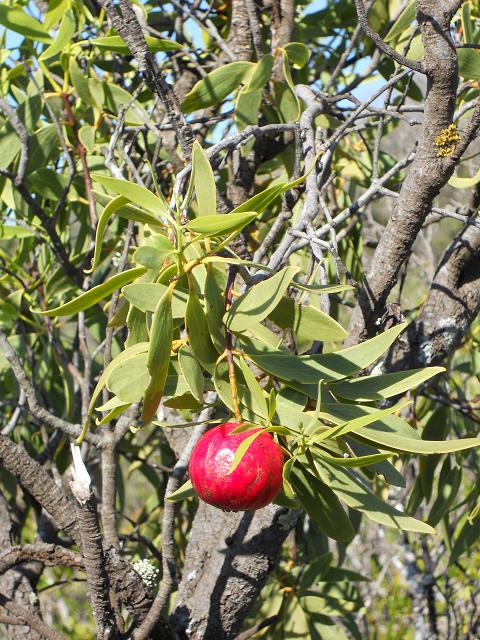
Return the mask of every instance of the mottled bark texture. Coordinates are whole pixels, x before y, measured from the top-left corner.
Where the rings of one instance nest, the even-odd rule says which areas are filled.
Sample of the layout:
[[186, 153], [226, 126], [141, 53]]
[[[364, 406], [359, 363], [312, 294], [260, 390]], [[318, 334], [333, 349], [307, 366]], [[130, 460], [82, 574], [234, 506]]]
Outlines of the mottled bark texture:
[[388, 296], [397, 282], [399, 270], [411, 254], [414, 241], [432, 207], [433, 201], [452, 174], [460, 154], [475, 135], [478, 127], [476, 113], [472, 121], [474, 126], [465, 131], [454, 153], [449, 157], [440, 157], [436, 139], [452, 122], [458, 82], [458, 68], [457, 55], [450, 33], [450, 22], [459, 3], [446, 3], [435, 0], [416, 0], [417, 17], [425, 51], [424, 66], [427, 78], [427, 93], [425, 104], [423, 132], [416, 155], [401, 189], [399, 197], [369, 266], [359, 298], [359, 302], [353, 313], [350, 327], [351, 333], [347, 343], [353, 344], [375, 334], [379, 328], [378, 321], [385, 313]]
[[149, 87], [161, 100], [165, 108], [167, 117], [175, 131], [184, 156], [189, 160], [191, 156], [191, 149], [194, 138], [191, 128], [186, 121], [181, 110], [178, 98], [165, 79], [157, 64], [154, 56], [148, 49], [142, 28], [136, 14], [128, 0], [120, 0], [119, 5], [114, 5], [113, 0], [99, 0], [116, 30], [128, 46], [138, 65], [140, 71], [144, 76], [145, 80]]
[[[61, 487], [57, 485], [45, 469], [28, 455], [23, 446], [17, 444], [5, 436], [0, 435], [0, 465], [14, 476], [21, 487], [34, 498], [49, 515], [57, 528], [62, 529], [72, 538], [75, 544], [81, 545], [80, 532], [74, 505]], [[143, 619], [151, 605], [152, 598], [141, 578], [133, 569], [130, 564], [111, 549], [104, 555], [111, 587], [119, 601], [123, 603], [136, 623]], [[0, 536], [4, 536], [0, 541], [0, 548], [5, 549], [12, 545], [10, 533], [6, 534], [4, 530], [8, 521], [5, 516], [6, 502], [0, 499]], [[13, 573], [13, 569], [0, 578], [0, 586], [5, 577]], [[16, 640], [27, 636], [11, 635]], [[36, 636], [29, 634], [28, 638]], [[18, 632], [12, 630], [12, 634]]]
[[428, 296], [418, 316], [397, 342], [386, 363], [386, 369], [391, 371], [422, 367], [441, 363], [458, 347], [469, 326], [480, 311], [480, 229], [474, 226], [466, 226], [455, 238], [445, 252], [436, 271]]
[[230, 640], [237, 635], [248, 612], [256, 600], [276, 562], [279, 551], [288, 533], [295, 523], [299, 513], [271, 505], [256, 512], [226, 513], [200, 502], [192, 528], [185, 561], [186, 570], [179, 587], [175, 611], [172, 620], [180, 637], [196, 640]]
[[[0, 601], [0, 606], [4, 607], [7, 600], [15, 607], [21, 607], [36, 616], [39, 614], [38, 602], [35, 602], [35, 595], [29, 580], [29, 571], [28, 566], [8, 570], [0, 576], [0, 594], [5, 598]], [[0, 495], [0, 549], [4, 550], [10, 548], [13, 542], [13, 536], [11, 515], [7, 501], [1, 492]], [[7, 624], [6, 629], [7, 637], [11, 640], [26, 640], [30, 638], [34, 640], [41, 638], [38, 632], [26, 624], [14, 625]], [[9, 613], [16, 613], [9, 608]]]
[[61, 488], [55, 483], [46, 470], [29, 456], [23, 446], [16, 444], [6, 436], [0, 435], [0, 465], [14, 476], [22, 487], [39, 503], [52, 518], [57, 527], [66, 531], [77, 544], [80, 540], [77, 521], [73, 504]]

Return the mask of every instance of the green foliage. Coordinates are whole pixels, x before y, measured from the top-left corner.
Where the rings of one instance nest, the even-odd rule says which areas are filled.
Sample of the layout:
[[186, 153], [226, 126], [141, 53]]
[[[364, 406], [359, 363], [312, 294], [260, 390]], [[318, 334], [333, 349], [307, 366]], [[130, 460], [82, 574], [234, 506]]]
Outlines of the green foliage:
[[[340, 70], [335, 87], [327, 84], [356, 27], [351, 2], [336, 0], [320, 11], [297, 12], [293, 41], [272, 49], [270, 41], [249, 61], [224, 58], [225, 51], [206, 36], [203, 50], [186, 37], [181, 42], [157, 36], [175, 30], [171, 14], [147, 2], [135, 8], [145, 13], [148, 51], [157, 55], [168, 79], [186, 77], [187, 90], [180, 105], [201, 141], [193, 144], [191, 166], [173, 142], [163, 108], [138, 72], [128, 47], [100, 13], [80, 0], [51, 2], [41, 21], [30, 5], [12, 1], [0, 6], [0, 24], [19, 39], [18, 52], [9, 51], [3, 38], [1, 78], [2, 94], [28, 132], [28, 159], [21, 191], [15, 181], [25, 149], [5, 112], [0, 117], [0, 320], [36, 389], [38, 400], [57, 416], [83, 426], [82, 436], [111, 428], [138, 402], [142, 415], [122, 440], [117, 503], [127, 556], [143, 555], [142, 538], [156, 550], [162, 538], [160, 511], [165, 500], [182, 503], [175, 535], [182, 561], [196, 506], [190, 481], [165, 498], [165, 471], [175, 464], [163, 430], [197, 426], [201, 409], [212, 408], [212, 420], [242, 419], [242, 428], [259, 428], [238, 449], [230, 471], [239, 464], [252, 441], [266, 430], [285, 451], [284, 484], [277, 502], [300, 510], [293, 551], [287, 542], [281, 563], [262, 593], [256, 615], [279, 617], [263, 638], [363, 638], [357, 619], [376, 615], [364, 611], [363, 576], [344, 567], [359, 532], [384, 528], [389, 542], [408, 538], [424, 547], [436, 532], [445, 537], [444, 575], [458, 577], [458, 564], [474, 555], [480, 534], [480, 517], [473, 512], [478, 502], [478, 416], [464, 410], [478, 399], [480, 324], [478, 319], [447, 366], [383, 373], [384, 360], [409, 323], [401, 322], [354, 346], [342, 348], [366, 258], [364, 243], [368, 221], [359, 215], [328, 227], [339, 232], [336, 262], [325, 240], [319, 259], [308, 245], [267, 266], [282, 241], [263, 246], [279, 219], [283, 230], [294, 228], [309, 194], [304, 184], [323, 154], [303, 163], [293, 126], [309, 106], [297, 96], [297, 85], [308, 84], [332, 94], [360, 78], [371, 59], [372, 45], [361, 33], [352, 46], [351, 65]], [[383, 117], [383, 135], [394, 143], [372, 156], [377, 126], [351, 127], [328, 157], [332, 211], [356, 213], [360, 196], [397, 162], [398, 120]], [[69, 464], [66, 437], [57, 445], [48, 428], [30, 418], [7, 360], [0, 354], [0, 382], [5, 425], [17, 415], [13, 437], [38, 457], [51, 437], [56, 448], [49, 463], [62, 475]], [[413, 2], [375, 2], [369, 21], [391, 46], [415, 60], [423, 56]], [[465, 2], [452, 27], [465, 44], [478, 40], [480, 19], [475, 3]], [[313, 118], [312, 131], [322, 141], [350, 115], [342, 101]], [[473, 48], [458, 49], [460, 75], [464, 81], [480, 80], [480, 54]], [[398, 577], [380, 598], [386, 611], [409, 609], [404, 586]], [[250, 126], [289, 125], [269, 138], [244, 137], [241, 149], [224, 141]], [[239, 201], [231, 175], [245, 158], [255, 168]], [[478, 185], [480, 173], [461, 169], [449, 184], [460, 191]], [[228, 26], [216, 1], [211, 7], [215, 32], [228, 49]], [[92, 626], [83, 619], [56, 625], [78, 638], [92, 635]], [[414, 105], [424, 98], [412, 79], [397, 86], [395, 100], [405, 93]], [[380, 638], [408, 637], [409, 627], [393, 621]], [[13, 503], [17, 491], [10, 476], [0, 470], [2, 490]], [[386, 60], [366, 80], [390, 78], [393, 66]], [[459, 110], [479, 96], [474, 84], [457, 98]], [[25, 538], [34, 539], [33, 507], [26, 505]], [[398, 169], [382, 187], [396, 191], [406, 173]], [[415, 285], [406, 281], [411, 310], [420, 304]], [[61, 572], [53, 569], [42, 580], [56, 580]], [[168, 28], [154, 26], [156, 20], [166, 20]], [[378, 566], [371, 575], [385, 581]], [[108, 339], [112, 354], [102, 353]]]

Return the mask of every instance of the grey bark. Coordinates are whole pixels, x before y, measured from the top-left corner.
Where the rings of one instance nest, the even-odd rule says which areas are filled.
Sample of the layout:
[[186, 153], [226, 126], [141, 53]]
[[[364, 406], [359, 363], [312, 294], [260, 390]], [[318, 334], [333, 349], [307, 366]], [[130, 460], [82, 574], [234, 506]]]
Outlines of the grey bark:
[[457, 55], [450, 33], [450, 23], [458, 3], [440, 3], [435, 0], [416, 0], [417, 18], [420, 28], [425, 51], [424, 67], [427, 77], [427, 96], [425, 102], [423, 133], [417, 153], [401, 189], [399, 197], [372, 259], [359, 298], [358, 304], [352, 315], [348, 344], [352, 344], [375, 334], [378, 329], [377, 320], [384, 315], [388, 296], [397, 282], [399, 271], [412, 252], [413, 244], [427, 216], [431, 210], [434, 199], [451, 176], [460, 155], [474, 136], [478, 127], [476, 113], [472, 119], [473, 128], [465, 132], [454, 153], [449, 157], [438, 156], [437, 136], [452, 123], [458, 82], [458, 68]]
[[298, 518], [299, 513], [271, 505], [256, 512], [226, 513], [200, 502], [192, 528], [185, 561], [186, 571], [179, 586], [177, 602], [172, 620], [180, 637], [195, 640], [230, 640], [237, 635], [248, 612], [256, 600], [276, 562], [279, 551], [286, 537]]

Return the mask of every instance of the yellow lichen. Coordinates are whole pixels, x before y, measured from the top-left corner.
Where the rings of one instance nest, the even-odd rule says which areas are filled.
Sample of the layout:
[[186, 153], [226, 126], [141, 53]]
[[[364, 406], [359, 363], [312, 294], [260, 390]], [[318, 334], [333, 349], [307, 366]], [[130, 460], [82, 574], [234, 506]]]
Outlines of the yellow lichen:
[[454, 153], [457, 143], [460, 139], [460, 135], [458, 133], [456, 124], [453, 123], [441, 130], [440, 134], [436, 138], [434, 144], [438, 149], [436, 155], [438, 157], [450, 157]]

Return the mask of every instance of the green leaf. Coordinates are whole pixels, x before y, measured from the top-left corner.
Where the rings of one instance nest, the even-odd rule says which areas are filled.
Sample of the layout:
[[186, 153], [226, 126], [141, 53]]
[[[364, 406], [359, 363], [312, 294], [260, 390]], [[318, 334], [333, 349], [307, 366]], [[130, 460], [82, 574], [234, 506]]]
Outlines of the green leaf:
[[285, 89], [286, 89], [284, 98], [282, 101], [284, 106], [280, 105], [280, 110], [286, 122], [293, 120], [296, 121], [299, 119], [301, 111], [301, 105], [295, 91], [295, 87], [291, 76], [291, 72], [288, 54], [285, 48], [282, 52], [282, 67], [286, 84]]
[[[383, 449], [428, 455], [433, 454], [449, 453], [463, 450], [480, 445], [480, 438], [471, 438], [443, 441], [431, 441], [421, 439], [418, 432], [399, 417], [391, 415], [378, 421], [374, 427], [360, 427], [351, 433], [377, 445]], [[336, 404], [323, 404], [322, 409], [323, 415], [334, 422], [340, 420], [345, 421], [378, 411], [378, 409], [358, 405]]]
[[61, 306], [45, 311], [39, 311], [32, 309], [32, 312], [42, 315], [53, 317], [72, 315], [89, 308], [105, 298], [124, 285], [133, 281], [145, 273], [146, 269], [142, 266], [119, 273], [100, 284], [85, 292], [73, 300]]
[[316, 451], [315, 456], [337, 466], [349, 468], [358, 468], [379, 463], [396, 455], [395, 453], [383, 453], [354, 457], [347, 457], [345, 458], [332, 456], [322, 451], [323, 452]]
[[474, 49], [466, 48], [459, 48], [457, 52], [459, 68], [459, 74], [466, 80], [480, 80], [480, 53]]
[[371, 413], [366, 414], [345, 422], [345, 423], [332, 427], [323, 431], [317, 436], [313, 435], [311, 441], [318, 444], [328, 438], [334, 438], [339, 437], [351, 432], [367, 426], [397, 412], [409, 404], [410, 404], [410, 400], [404, 400], [397, 405], [386, 409], [377, 410]]
[[474, 186], [480, 182], [480, 169], [472, 177], [468, 178], [461, 177], [457, 176], [452, 176], [447, 183], [455, 188], [463, 189], [470, 188]]
[[[235, 111], [234, 120], [237, 127], [238, 131], [243, 131], [247, 126], [258, 123], [258, 113], [261, 105], [263, 92], [262, 90], [250, 91], [243, 90], [239, 92], [235, 105]], [[251, 145], [255, 142], [252, 138], [242, 149], [242, 151], [245, 149], [250, 150]]]
[[249, 408], [255, 413], [266, 421], [268, 421], [268, 409], [267, 402], [265, 398], [264, 392], [258, 383], [255, 377], [245, 361], [241, 356], [239, 362], [244, 378], [251, 396], [249, 399], [251, 401], [248, 408]]
[[[123, 196], [135, 204], [144, 208], [148, 211], [155, 213], [159, 218], [162, 216], [171, 219], [170, 209], [166, 201], [163, 196], [158, 196], [144, 187], [135, 183], [94, 173], [91, 176], [93, 180], [104, 186], [108, 189], [118, 194]], [[161, 220], [157, 220], [158, 225]]]
[[191, 349], [187, 346], [183, 346], [178, 353], [179, 366], [187, 384], [194, 398], [200, 402], [203, 402], [204, 383], [204, 379], [202, 370], [194, 356]]
[[434, 376], [446, 370], [442, 367], [428, 367], [423, 369], [411, 370], [376, 376], [366, 376], [352, 380], [347, 380], [330, 385], [330, 390], [335, 394], [343, 398], [359, 401], [379, 400], [402, 394], [424, 382]]
[[82, 442], [87, 431], [91, 420], [91, 416], [95, 407], [95, 404], [101, 392], [106, 385], [107, 380], [111, 372], [125, 360], [136, 354], [147, 352], [148, 348], [148, 343], [139, 343], [125, 350], [115, 357], [104, 370], [97, 383], [91, 397], [87, 413], [87, 418], [83, 426], [82, 432], [81, 436], [77, 439], [77, 443]]
[[95, 144], [95, 128], [90, 125], [83, 125], [78, 132], [78, 136], [79, 140], [89, 153], [93, 153]]
[[341, 325], [332, 318], [322, 311], [312, 306], [303, 306], [298, 304], [291, 298], [284, 296], [278, 305], [268, 317], [280, 328], [291, 328], [297, 336], [304, 340], [339, 341], [343, 341], [348, 335]]
[[126, 323], [128, 330], [128, 336], [125, 342], [125, 347], [128, 347], [140, 342], [144, 342], [149, 340], [149, 336], [147, 326], [147, 322], [146, 313], [141, 311], [135, 307], [127, 304], [128, 312], [126, 318]]
[[313, 169], [321, 154], [320, 152], [315, 158], [310, 168], [299, 178], [289, 183], [285, 183], [272, 186], [255, 195], [234, 209], [231, 213], [255, 211], [259, 214], [265, 211], [269, 206], [273, 202], [281, 195], [287, 191], [292, 189], [300, 184], [306, 179]]
[[379, 498], [360, 480], [351, 472], [343, 468], [330, 466], [326, 461], [315, 459], [315, 465], [322, 479], [348, 507], [362, 511], [371, 520], [380, 524], [406, 531], [411, 531], [423, 533], [435, 533], [435, 529], [424, 523], [404, 514]]
[[[112, 51], [118, 53], [130, 55], [131, 51], [122, 38], [117, 35], [110, 36], [92, 39], [89, 42], [101, 50]], [[180, 43], [167, 39], [144, 36], [148, 48], [150, 52], [155, 53], [161, 51], [172, 51], [182, 49], [183, 47]]]
[[30, 237], [35, 237], [35, 234], [31, 231], [22, 227], [12, 224], [0, 223], [0, 240], [10, 240], [14, 238], [19, 239]]
[[139, 402], [148, 386], [150, 381], [150, 376], [147, 364], [148, 354], [145, 352], [139, 354], [135, 354], [125, 359], [114, 368], [108, 376], [106, 380], [106, 387], [113, 393], [124, 403]]
[[199, 143], [195, 141], [192, 148], [192, 177], [195, 188], [196, 197], [198, 206], [199, 216], [203, 217], [208, 216], [211, 218], [217, 217], [216, 202], [216, 186], [213, 171], [209, 160]]
[[94, 255], [91, 264], [91, 268], [84, 271], [88, 273], [92, 272], [98, 265], [100, 261], [102, 244], [108, 221], [113, 214], [121, 207], [128, 202], [128, 199], [123, 196], [118, 196], [110, 201], [104, 209], [98, 220], [96, 232]]
[[[158, 218], [131, 204], [126, 204], [116, 211], [117, 215], [125, 219], [132, 220], [144, 224], [148, 224], [154, 227], [161, 228], [165, 225]], [[97, 202], [105, 207], [116, 198], [105, 193], [93, 190], [94, 195]], [[130, 202], [128, 198], [124, 199], [128, 203]]]
[[305, 44], [297, 42], [293, 42], [285, 45], [284, 48], [287, 54], [288, 58], [295, 68], [299, 69], [304, 67], [307, 64], [310, 57], [310, 50]]
[[473, 523], [467, 520], [461, 525], [458, 535], [455, 531], [455, 542], [449, 560], [449, 564], [453, 564], [460, 556], [471, 548], [474, 544], [478, 543], [478, 539], [480, 538], [480, 518], [476, 518]]
[[124, 403], [126, 404], [121, 404], [110, 410], [104, 418], [94, 420], [97, 427], [102, 425], [107, 424], [113, 420], [118, 417], [128, 409], [131, 405], [131, 403]]
[[292, 281], [291, 286], [296, 288], [318, 294], [328, 294], [342, 292], [356, 289], [355, 287], [346, 284], [328, 285], [310, 285], [299, 283], [295, 281]]
[[450, 468], [450, 461], [447, 457], [440, 473], [438, 485], [438, 494], [432, 506], [427, 520], [430, 525], [435, 526], [438, 524], [451, 507], [459, 491], [462, 479], [462, 470], [458, 467]]
[[171, 494], [165, 497], [166, 500], [170, 502], [178, 502], [196, 495], [192, 485], [191, 480], [188, 480], [178, 489]]
[[[254, 440], [267, 431], [268, 430], [257, 430], [250, 435], [241, 442], [236, 450], [230, 467], [226, 475], [232, 474], [238, 466]], [[249, 426], [247, 425], [241, 425], [244, 426]]]
[[172, 306], [172, 289], [168, 288], [158, 303], [153, 315], [150, 336], [150, 343], [148, 354], [147, 366], [151, 376], [150, 383], [145, 393], [142, 416], [145, 423], [149, 423], [155, 415], [163, 395], [169, 366], [173, 331]]
[[225, 342], [225, 335], [222, 320], [224, 314], [225, 302], [220, 288], [215, 277], [213, 268], [208, 267], [205, 283], [205, 313], [212, 342], [219, 353], [224, 352]]
[[303, 465], [295, 464], [290, 477], [290, 481], [297, 496], [306, 512], [324, 533], [335, 540], [346, 541], [351, 540], [355, 533], [352, 525], [339, 500], [333, 491], [315, 475], [308, 472]]
[[292, 279], [299, 269], [291, 266], [283, 269], [278, 273], [271, 277], [253, 286], [244, 294], [237, 299], [226, 313], [224, 317], [224, 321], [228, 328], [233, 331], [243, 331], [266, 318], [275, 308], [280, 302]]
[[49, 43], [53, 40], [40, 22], [19, 8], [7, 6], [6, 4], [0, 4], [0, 23], [7, 29], [20, 34], [32, 40]]
[[405, 31], [411, 26], [415, 19], [415, 0], [410, 0], [407, 6], [398, 17], [384, 38], [385, 42], [390, 43], [400, 38]]
[[250, 212], [233, 213], [221, 215], [203, 215], [191, 221], [187, 224], [187, 228], [194, 233], [198, 233], [205, 237], [219, 236], [228, 234], [242, 229], [258, 216], [257, 212]]
[[233, 91], [237, 88], [251, 70], [254, 65], [249, 62], [237, 61], [225, 65], [212, 71], [194, 85], [192, 89], [185, 97], [182, 103], [182, 109], [185, 113], [189, 113], [199, 109], [203, 109], [218, 104]]
[[185, 313], [185, 320], [188, 336], [189, 343], [194, 356], [208, 372], [213, 372], [218, 355], [212, 343], [209, 332], [204, 310], [202, 305], [192, 288], [189, 295]]
[[[159, 283], [136, 283], [123, 287], [122, 292], [126, 299], [134, 306], [144, 312], [148, 311], [151, 312], [155, 311], [159, 301], [162, 297], [167, 289], [166, 285]], [[172, 301], [172, 314], [173, 318], [183, 318], [185, 315], [185, 311], [188, 298], [188, 292], [182, 289], [177, 286], [173, 292]]]
[[255, 67], [252, 73], [249, 81], [245, 88], [244, 92], [255, 92], [263, 89], [270, 78], [273, 69], [274, 59], [271, 54], [265, 54], [255, 65]]
[[90, 95], [88, 85], [88, 81], [84, 73], [79, 66], [73, 54], [69, 59], [69, 72], [71, 80], [76, 92], [82, 103], [88, 104], [90, 100]]
[[252, 344], [246, 344], [245, 351], [257, 365], [265, 371], [275, 376], [288, 381], [293, 381], [305, 384], [315, 384], [315, 390], [320, 377], [327, 382], [340, 379], [351, 375], [369, 366], [384, 354], [399, 334], [407, 326], [406, 323], [394, 327], [371, 339], [359, 344], [340, 351], [318, 355], [293, 356], [287, 353], [270, 349], [260, 349]]
[[76, 24], [73, 12], [69, 9], [64, 13], [57, 36], [54, 42], [40, 55], [39, 60], [42, 61], [49, 59], [62, 52], [70, 42], [75, 32]]
[[133, 259], [135, 263], [139, 263], [151, 270], [159, 270], [161, 269], [166, 258], [173, 253], [175, 249], [169, 239], [165, 236], [161, 234], [153, 234], [144, 240], [143, 244], [134, 252]]

